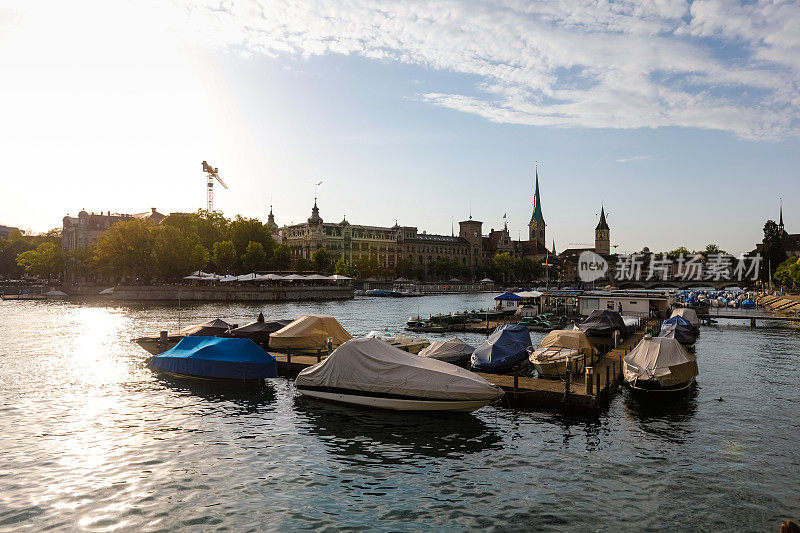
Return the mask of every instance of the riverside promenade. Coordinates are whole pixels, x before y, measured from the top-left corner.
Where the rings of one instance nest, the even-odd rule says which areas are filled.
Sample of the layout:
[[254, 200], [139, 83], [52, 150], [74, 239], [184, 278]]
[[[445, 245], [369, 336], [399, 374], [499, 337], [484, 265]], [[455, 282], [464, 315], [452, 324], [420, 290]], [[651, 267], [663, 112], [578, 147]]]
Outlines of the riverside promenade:
[[335, 300], [353, 299], [354, 294], [352, 286], [334, 285], [282, 286], [220, 286], [154, 285], [118, 285], [113, 288], [113, 292], [107, 296], [110, 300], [117, 301], [196, 302], [261, 302]]

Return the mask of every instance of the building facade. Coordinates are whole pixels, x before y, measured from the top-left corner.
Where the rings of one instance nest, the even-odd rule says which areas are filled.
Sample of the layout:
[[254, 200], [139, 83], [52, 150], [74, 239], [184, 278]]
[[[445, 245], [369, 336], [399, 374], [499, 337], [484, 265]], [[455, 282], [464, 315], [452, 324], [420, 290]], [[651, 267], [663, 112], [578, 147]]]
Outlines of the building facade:
[[80, 211], [77, 217], [64, 216], [63, 220], [62, 235], [62, 250], [69, 251], [80, 249], [88, 249], [94, 246], [101, 234], [113, 225], [121, 220], [140, 219], [149, 219], [159, 225], [166, 216], [157, 212], [156, 208], [151, 208], [151, 211], [135, 214], [121, 214], [108, 212], [104, 214], [89, 213], [84, 210]]

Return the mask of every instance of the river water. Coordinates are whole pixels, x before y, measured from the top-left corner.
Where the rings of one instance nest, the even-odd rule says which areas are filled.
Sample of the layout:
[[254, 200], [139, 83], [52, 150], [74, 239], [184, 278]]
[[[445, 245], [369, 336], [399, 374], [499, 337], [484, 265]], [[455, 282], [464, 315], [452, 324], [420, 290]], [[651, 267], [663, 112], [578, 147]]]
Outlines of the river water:
[[[145, 366], [146, 353], [129, 339], [219, 316], [243, 325], [261, 311], [268, 317], [283, 318], [311, 312], [334, 315], [353, 335], [384, 327], [398, 331], [409, 315], [488, 307], [492, 294], [476, 294], [400, 299], [363, 298], [342, 302], [255, 305], [203, 304], [189, 307], [111, 304], [104, 302], [0, 302], [0, 530], [156, 531], [190, 527], [197, 530], [418, 530], [422, 529], [559, 530], [708, 530], [775, 531], [783, 520], [800, 518], [800, 329], [775, 322], [753, 330], [745, 320], [704, 327], [696, 346], [701, 375], [692, 395], [664, 408], [645, 407], [622, 391], [598, 418], [586, 419], [488, 406], [469, 415], [416, 415], [364, 410], [316, 402], [299, 396], [289, 381], [276, 378], [257, 390], [226, 390], [169, 381], [152, 374]], [[480, 343], [484, 335], [463, 335], [468, 342]]]

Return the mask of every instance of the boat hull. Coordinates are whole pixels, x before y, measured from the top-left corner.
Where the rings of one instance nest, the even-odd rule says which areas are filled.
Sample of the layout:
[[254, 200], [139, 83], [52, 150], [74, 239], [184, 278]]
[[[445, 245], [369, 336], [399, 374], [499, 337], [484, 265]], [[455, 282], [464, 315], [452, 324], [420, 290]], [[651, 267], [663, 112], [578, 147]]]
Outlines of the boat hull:
[[159, 337], [141, 337], [134, 340], [137, 344], [148, 352], [153, 355], [158, 355], [175, 347], [180, 340], [180, 338], [168, 338], [166, 344], [162, 346], [159, 341]]
[[[562, 359], [557, 361], [547, 361], [543, 362], [534, 360], [532, 363], [538, 375], [538, 377], [550, 379], [554, 379], [563, 378], [566, 374], [566, 361]], [[575, 375], [579, 374], [583, 372], [583, 356], [572, 359], [571, 365], [573, 370], [572, 374]]]
[[695, 386], [695, 378], [693, 377], [685, 382], [672, 386], [666, 387], [654, 386], [650, 383], [639, 380], [627, 383], [630, 392], [637, 397], [651, 399], [662, 398], [666, 398], [674, 396], [679, 396], [688, 392]]
[[470, 412], [490, 404], [493, 400], [450, 400], [393, 398], [358, 394], [358, 391], [340, 392], [335, 392], [314, 390], [298, 387], [298, 391], [303, 395], [321, 400], [344, 404], [389, 410], [404, 411], [439, 411]]

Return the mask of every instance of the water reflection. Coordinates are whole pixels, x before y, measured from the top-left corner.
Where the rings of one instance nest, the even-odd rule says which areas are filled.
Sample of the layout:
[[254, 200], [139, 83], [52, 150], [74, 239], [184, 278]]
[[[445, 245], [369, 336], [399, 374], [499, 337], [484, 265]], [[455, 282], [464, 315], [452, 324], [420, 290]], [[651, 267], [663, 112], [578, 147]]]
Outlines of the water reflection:
[[229, 403], [237, 406], [242, 414], [246, 414], [261, 412], [263, 408], [269, 406], [269, 410], [273, 410], [276, 397], [275, 391], [271, 382], [267, 380], [255, 380], [251, 382], [223, 381], [218, 382], [175, 377], [162, 374], [158, 374], [155, 379], [155, 383], [180, 395], [191, 395], [212, 403]]
[[691, 423], [697, 412], [698, 408], [699, 385], [696, 385], [682, 395], [657, 399], [641, 398], [625, 390], [623, 400], [626, 416], [629, 421], [637, 421], [644, 432], [670, 442], [683, 443], [693, 432], [694, 427]]
[[468, 413], [407, 413], [365, 409], [324, 402], [298, 396], [294, 402], [294, 410], [299, 418], [298, 422], [312, 434], [318, 436], [333, 454], [353, 461], [367, 463], [400, 464], [416, 462], [418, 456], [437, 458], [460, 459], [469, 454], [500, 447], [501, 437], [486, 425], [483, 421]]

